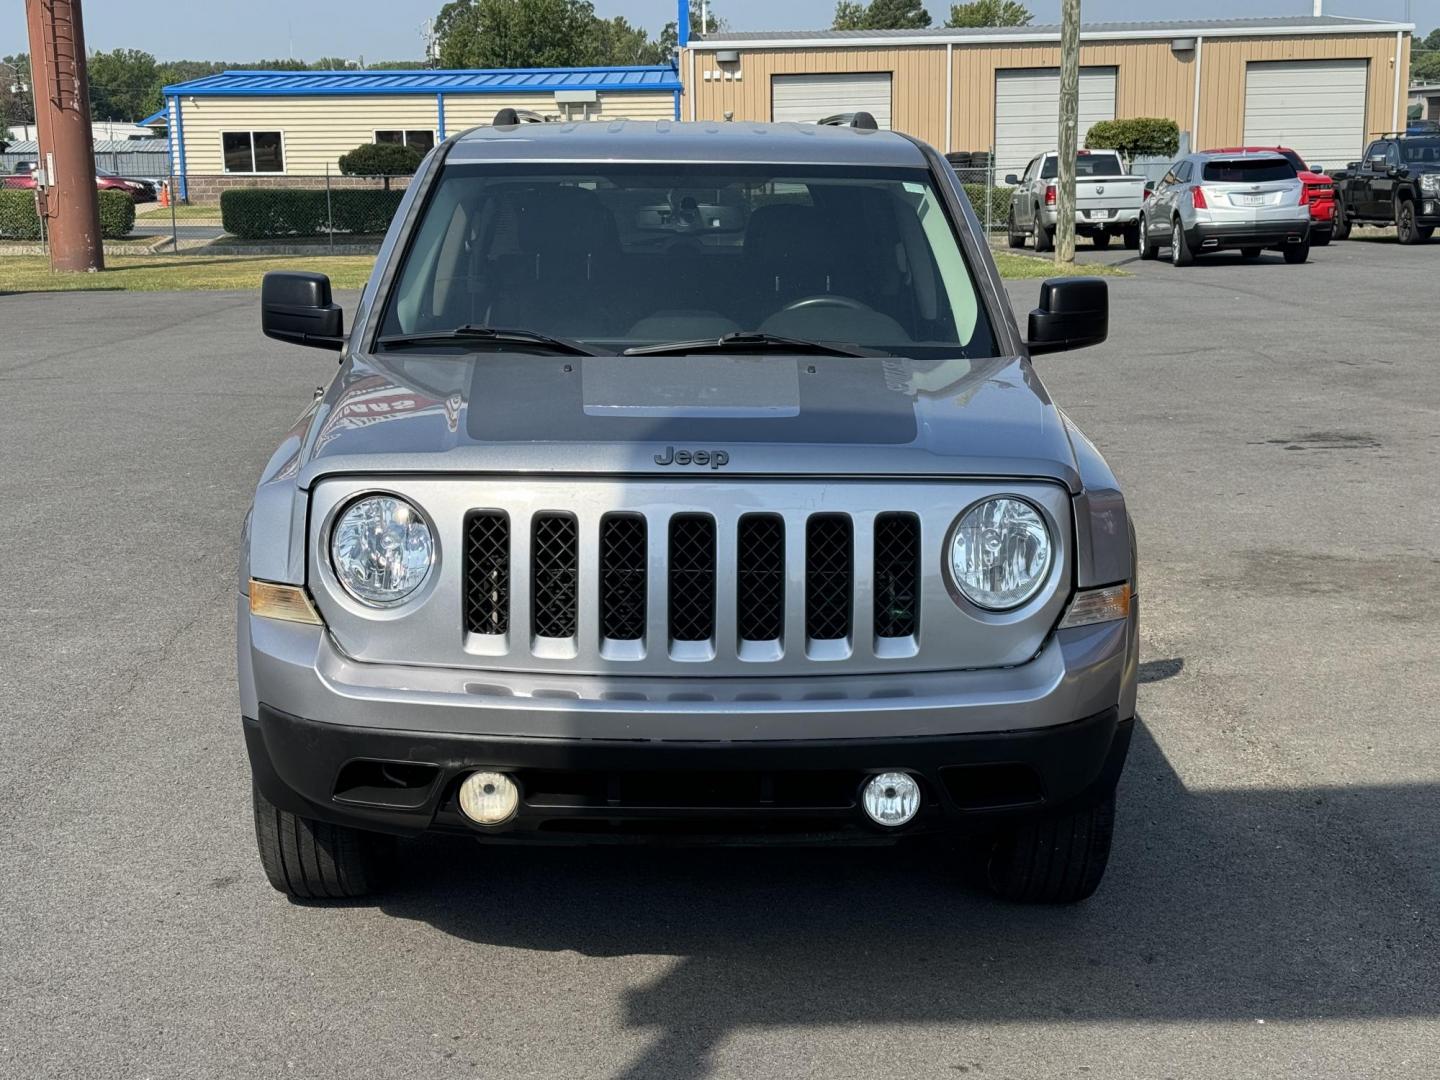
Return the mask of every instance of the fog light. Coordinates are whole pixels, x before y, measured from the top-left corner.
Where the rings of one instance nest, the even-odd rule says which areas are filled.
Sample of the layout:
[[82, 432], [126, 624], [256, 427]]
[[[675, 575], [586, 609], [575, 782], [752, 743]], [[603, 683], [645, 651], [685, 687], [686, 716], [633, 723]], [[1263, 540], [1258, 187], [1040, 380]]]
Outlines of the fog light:
[[471, 773], [462, 783], [459, 794], [460, 808], [467, 817], [478, 824], [490, 826], [502, 824], [514, 816], [518, 808], [519, 796], [518, 787], [510, 777], [502, 773], [487, 771]]
[[873, 776], [863, 788], [862, 799], [865, 812], [875, 823], [889, 827], [896, 827], [908, 823], [917, 814], [920, 803], [920, 789], [915, 780], [907, 774], [898, 772], [889, 772]]

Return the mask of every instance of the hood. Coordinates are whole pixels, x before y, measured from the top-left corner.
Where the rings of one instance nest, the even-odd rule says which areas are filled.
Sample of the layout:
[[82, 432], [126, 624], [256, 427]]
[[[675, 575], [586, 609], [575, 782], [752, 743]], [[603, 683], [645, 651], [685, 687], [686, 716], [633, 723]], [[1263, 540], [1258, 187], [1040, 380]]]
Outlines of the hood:
[[397, 353], [351, 357], [312, 413], [288, 463], [306, 488], [322, 475], [363, 472], [676, 475], [1001, 476], [1048, 478], [1079, 490], [1075, 458], [1064, 422], [1026, 358], [930, 360], [762, 355], [552, 357], [510, 353], [472, 355]]

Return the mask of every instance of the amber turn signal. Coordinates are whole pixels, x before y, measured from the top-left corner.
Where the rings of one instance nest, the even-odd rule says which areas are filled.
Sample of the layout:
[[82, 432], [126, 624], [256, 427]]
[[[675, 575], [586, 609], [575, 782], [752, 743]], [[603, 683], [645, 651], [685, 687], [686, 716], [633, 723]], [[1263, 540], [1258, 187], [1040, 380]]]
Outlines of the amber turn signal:
[[273, 619], [323, 626], [323, 621], [303, 587], [262, 581], [251, 579], [249, 583], [250, 614]]
[[1095, 624], [1128, 618], [1132, 597], [1132, 589], [1129, 583], [1094, 589], [1082, 590], [1077, 593], [1060, 624], [1061, 629]]

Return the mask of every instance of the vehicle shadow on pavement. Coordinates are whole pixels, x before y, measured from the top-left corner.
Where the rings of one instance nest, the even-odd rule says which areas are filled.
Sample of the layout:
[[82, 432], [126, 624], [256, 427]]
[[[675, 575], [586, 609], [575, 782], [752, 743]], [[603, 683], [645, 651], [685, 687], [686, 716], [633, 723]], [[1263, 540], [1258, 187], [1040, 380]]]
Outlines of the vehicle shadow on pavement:
[[834, 1025], [1033, 1021], [1279, 1021], [1312, 1018], [1364, 1019], [1440, 1015], [1436, 970], [1440, 862], [1435, 786], [1189, 791], [1141, 724], [1122, 786], [1117, 844], [1106, 880], [1092, 900], [1071, 908], [1028, 908], [1004, 903], [961, 885], [929, 847], [842, 849], [477, 848], [468, 841], [423, 841], [405, 866], [407, 887], [382, 904], [395, 917], [420, 920], [467, 942], [592, 956], [659, 955], [678, 959], [657, 981], [625, 991], [626, 1024], [655, 1035], [647, 1051], [618, 1075], [628, 1079], [706, 1077], [715, 1048], [743, 1029], [819, 1029]]

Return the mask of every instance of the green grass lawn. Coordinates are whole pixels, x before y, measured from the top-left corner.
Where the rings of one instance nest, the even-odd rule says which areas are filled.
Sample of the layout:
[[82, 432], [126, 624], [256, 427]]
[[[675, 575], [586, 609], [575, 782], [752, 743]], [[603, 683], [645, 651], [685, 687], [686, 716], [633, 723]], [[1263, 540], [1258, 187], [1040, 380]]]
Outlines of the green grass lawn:
[[328, 274], [335, 288], [361, 288], [367, 280], [375, 259], [369, 256], [328, 256], [318, 253], [313, 256], [113, 256], [106, 259], [106, 269], [99, 273], [51, 273], [47, 256], [0, 257], [0, 292], [77, 291], [190, 291], [197, 290], [258, 289], [264, 273], [271, 270], [312, 270]]
[[1038, 279], [1068, 276], [1130, 276], [1126, 271], [1104, 264], [1074, 264], [1063, 270], [1057, 267], [1052, 258], [1013, 254], [1006, 252], [994, 252], [995, 261], [1002, 277], [1013, 279], [1033, 278]]
[[[218, 223], [222, 219], [219, 205], [177, 205], [173, 208], [176, 221], [191, 223], [197, 220]], [[172, 207], [160, 206], [157, 202], [137, 207], [137, 219], [142, 218], [151, 223], [157, 220], [170, 221]]]

